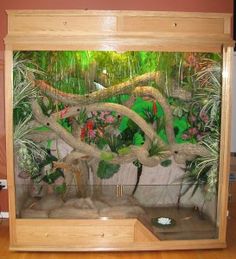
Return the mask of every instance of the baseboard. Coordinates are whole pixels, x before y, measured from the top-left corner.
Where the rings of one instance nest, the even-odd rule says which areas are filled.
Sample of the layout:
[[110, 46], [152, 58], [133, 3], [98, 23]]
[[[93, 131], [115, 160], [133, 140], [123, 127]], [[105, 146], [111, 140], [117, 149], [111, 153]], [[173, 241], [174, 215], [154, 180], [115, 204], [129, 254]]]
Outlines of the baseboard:
[[0, 212], [0, 218], [9, 218], [9, 212]]

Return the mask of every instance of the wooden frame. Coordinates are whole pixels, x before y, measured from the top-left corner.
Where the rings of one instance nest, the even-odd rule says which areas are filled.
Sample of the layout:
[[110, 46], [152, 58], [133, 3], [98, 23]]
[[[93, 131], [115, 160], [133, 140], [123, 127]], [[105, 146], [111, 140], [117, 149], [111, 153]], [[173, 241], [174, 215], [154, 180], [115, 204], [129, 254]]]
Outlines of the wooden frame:
[[[49, 251], [128, 250], [159, 250], [221, 248], [226, 247], [226, 231], [228, 188], [230, 125], [230, 111], [232, 52], [233, 43], [230, 35], [231, 23], [231, 14], [156, 12], [119, 11], [37, 11], [8, 11], [8, 34], [5, 40], [6, 47], [5, 54], [5, 99], [7, 144], [6, 144], [10, 223], [10, 249], [15, 250]], [[213, 52], [223, 52], [222, 114], [219, 180], [218, 211], [219, 237], [212, 240], [160, 241], [136, 219], [112, 220], [63, 220], [17, 219], [15, 209], [15, 191], [14, 178], [12, 104], [13, 97], [12, 76], [13, 50], [79, 50], [114, 50], [118, 51], [133, 50], [178, 51]], [[86, 237], [89, 243], [82, 240]], [[53, 234], [49, 231], [53, 227]]]

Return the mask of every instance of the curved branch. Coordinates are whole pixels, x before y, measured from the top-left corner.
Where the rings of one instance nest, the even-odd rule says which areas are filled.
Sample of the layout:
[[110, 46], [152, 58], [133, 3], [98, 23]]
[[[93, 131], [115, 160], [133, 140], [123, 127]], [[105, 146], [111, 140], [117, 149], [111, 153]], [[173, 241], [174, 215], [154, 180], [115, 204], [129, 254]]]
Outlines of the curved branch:
[[147, 97], [151, 97], [155, 99], [161, 106], [163, 108], [165, 116], [166, 130], [167, 137], [170, 144], [173, 144], [175, 140], [175, 136], [173, 126], [172, 124], [173, 122], [172, 112], [170, 106], [167, 102], [166, 100], [160, 92], [155, 88], [147, 86], [143, 86], [141, 87], [136, 87], [133, 92], [133, 95], [138, 96]]
[[88, 155], [94, 154], [92, 155], [99, 158], [101, 154], [100, 150], [85, 143], [77, 139], [67, 132], [68, 131], [53, 119], [53, 118], [45, 116], [42, 112], [41, 108], [38, 103], [34, 99], [31, 103], [33, 114], [36, 120], [45, 125], [57, 133], [57, 135], [61, 138], [68, 144], [75, 149], [84, 153]]
[[197, 157], [198, 156], [206, 157], [210, 155], [210, 152], [203, 146], [199, 144], [195, 144], [187, 143], [177, 144], [177, 143], [171, 145], [171, 150], [173, 155], [176, 162], [180, 164], [187, 162], [185, 161], [190, 161]]
[[135, 154], [136, 154], [137, 158], [141, 164], [145, 166], [152, 167], [157, 166], [160, 162], [160, 158], [157, 156], [149, 156], [149, 153], [145, 148], [141, 147], [137, 147], [133, 146], [132, 149]]
[[43, 80], [36, 80], [35, 82], [35, 86], [37, 87], [43, 92], [52, 98], [59, 101], [63, 102], [64, 104], [73, 105], [83, 104], [84, 105], [100, 101], [108, 98], [114, 96], [122, 94], [129, 94], [136, 87], [137, 83], [144, 82], [151, 80], [158, 80], [159, 76], [159, 72], [150, 72], [137, 77], [128, 81], [114, 85], [102, 90], [93, 92], [89, 94], [85, 95], [81, 95], [68, 93], [63, 92], [53, 87], [47, 83]]

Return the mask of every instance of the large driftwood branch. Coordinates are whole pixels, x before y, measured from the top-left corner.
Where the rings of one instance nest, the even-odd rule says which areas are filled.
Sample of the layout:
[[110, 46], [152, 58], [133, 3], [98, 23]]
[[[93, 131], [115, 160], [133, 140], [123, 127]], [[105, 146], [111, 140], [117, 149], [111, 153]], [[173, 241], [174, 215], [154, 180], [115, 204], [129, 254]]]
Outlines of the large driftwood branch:
[[129, 94], [135, 88], [138, 83], [145, 82], [151, 80], [158, 80], [159, 76], [159, 72], [152, 72], [139, 76], [135, 77], [135, 78], [119, 84], [114, 85], [102, 90], [93, 92], [89, 94], [85, 95], [72, 94], [63, 92], [53, 87], [44, 81], [42, 80], [36, 80], [35, 82], [35, 86], [37, 87], [43, 92], [55, 100], [57, 100], [63, 102], [64, 104], [73, 105], [83, 104], [84, 105], [89, 104], [103, 100], [104, 100], [112, 96], [115, 96], [123, 94]]
[[[101, 159], [103, 151], [100, 150], [94, 146], [88, 144], [82, 141], [81, 141], [73, 136], [57, 122], [55, 118], [48, 117], [43, 114], [41, 108], [35, 99], [31, 103], [33, 114], [36, 120], [45, 125], [55, 132], [57, 133], [57, 135], [78, 152], [86, 155], [95, 157], [99, 159]], [[131, 153], [121, 156], [115, 153], [111, 152], [109, 152], [113, 157], [114, 158], [108, 162], [112, 163], [121, 164], [131, 162], [137, 159], [138, 153], [140, 153], [140, 157], [142, 156], [141, 153], [143, 153], [144, 148], [149, 146], [147, 143], [144, 147], [144, 145], [141, 147], [137, 147], [134, 152], [131, 147]], [[146, 160], [145, 165], [149, 166], [148, 165], [148, 160]]]
[[[159, 146], [166, 146], [163, 142], [156, 134], [152, 127], [145, 122], [139, 115], [123, 105], [108, 103], [102, 103], [90, 104], [92, 103], [103, 100], [112, 96], [123, 94], [131, 94], [135, 97], [138, 96], [152, 98], [157, 101], [163, 108], [165, 116], [166, 128], [166, 132], [169, 143], [169, 147], [170, 153], [166, 152], [170, 155], [173, 155], [177, 163], [181, 163], [190, 160], [199, 155], [208, 157], [209, 153], [205, 148], [198, 144], [176, 144], [174, 130], [172, 125], [173, 121], [172, 112], [170, 106], [163, 95], [155, 88], [147, 86], [137, 86], [137, 83], [143, 82], [150, 80], [157, 79], [159, 75], [158, 73], [147, 73], [132, 80], [112, 86], [104, 90], [98, 91], [84, 96], [65, 93], [54, 88], [43, 81], [35, 81], [36, 85], [45, 93], [55, 99], [67, 104], [76, 106], [68, 108], [67, 113], [62, 116], [64, 118], [77, 115], [81, 108], [86, 108], [87, 112], [94, 111], [100, 111], [104, 110], [111, 111], [115, 111], [120, 114], [128, 117], [132, 120], [143, 130], [150, 140], [157, 138]], [[60, 137], [77, 151], [84, 153], [86, 155], [95, 157], [99, 159], [101, 158], [101, 151], [95, 147], [87, 144], [78, 139], [78, 133], [76, 138], [69, 133], [61, 126], [56, 121], [61, 113], [55, 113], [49, 118], [43, 115], [40, 109], [40, 106], [34, 102], [32, 106], [36, 119], [56, 132]], [[159, 157], [148, 157], [148, 151], [149, 145], [144, 145], [141, 147], [134, 147], [129, 154], [122, 156], [112, 153], [113, 157], [111, 162], [120, 164], [134, 161], [137, 158], [141, 160], [144, 165], [153, 166], [159, 163]]]
[[34, 141], [35, 142], [40, 143], [46, 141], [50, 139], [50, 140], [54, 140], [58, 139], [58, 135], [53, 131], [49, 130], [51, 131], [38, 131], [37, 130], [33, 131], [33, 132], [29, 134], [28, 138]]

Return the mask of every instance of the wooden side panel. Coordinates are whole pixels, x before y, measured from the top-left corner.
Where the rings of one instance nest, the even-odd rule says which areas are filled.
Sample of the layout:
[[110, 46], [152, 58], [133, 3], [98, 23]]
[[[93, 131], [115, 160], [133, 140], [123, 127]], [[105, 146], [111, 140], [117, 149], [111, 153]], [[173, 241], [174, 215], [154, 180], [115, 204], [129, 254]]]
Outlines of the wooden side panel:
[[7, 170], [8, 192], [9, 208], [10, 222], [9, 220], [10, 226], [10, 243], [13, 243], [15, 239], [15, 201], [15, 188], [14, 169], [13, 146], [13, 89], [13, 52], [7, 48], [5, 51], [5, 100], [8, 100], [5, 103], [5, 116], [6, 122], [5, 120], [6, 134], [6, 158]]
[[231, 114], [231, 99], [232, 77], [232, 57], [233, 49], [229, 47], [225, 47], [223, 50], [223, 61], [222, 84], [222, 100], [221, 123], [221, 130], [220, 153], [219, 181], [218, 191], [219, 195], [218, 200], [218, 206], [217, 210], [218, 212], [219, 234], [219, 238], [222, 242], [226, 242], [226, 230], [227, 220], [228, 198], [228, 186], [229, 182], [230, 160], [230, 144]]

